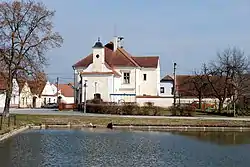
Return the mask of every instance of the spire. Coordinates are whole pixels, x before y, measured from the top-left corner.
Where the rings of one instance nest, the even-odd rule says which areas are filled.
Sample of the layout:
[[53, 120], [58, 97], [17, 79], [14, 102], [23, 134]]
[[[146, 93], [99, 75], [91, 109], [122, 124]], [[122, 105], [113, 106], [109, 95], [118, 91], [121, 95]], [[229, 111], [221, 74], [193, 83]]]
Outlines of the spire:
[[100, 41], [100, 37], [98, 37], [98, 40], [93, 47], [94, 48], [103, 48], [103, 45]]

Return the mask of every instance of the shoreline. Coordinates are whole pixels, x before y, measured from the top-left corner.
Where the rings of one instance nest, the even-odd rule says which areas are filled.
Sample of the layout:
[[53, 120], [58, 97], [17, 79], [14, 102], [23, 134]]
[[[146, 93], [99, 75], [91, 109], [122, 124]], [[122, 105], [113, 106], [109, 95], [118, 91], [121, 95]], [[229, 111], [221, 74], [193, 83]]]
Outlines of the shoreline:
[[[17, 134], [29, 129], [87, 129], [85, 128], [94, 129], [103, 129], [126, 130], [130, 130], [157, 131], [161, 132], [174, 131], [182, 131], [219, 132], [237, 132], [250, 131], [250, 119], [244, 119], [224, 120], [216, 118], [214, 119], [210, 118], [206, 119], [188, 117], [190, 118], [174, 117], [169, 118], [155, 117], [150, 117], [144, 116], [140, 117], [124, 116], [120, 117], [114, 116], [98, 116], [90, 115], [78, 116], [74, 115], [70, 116], [64, 115], [31, 115], [17, 114], [16, 119], [17, 123], [16, 126], [11, 127], [4, 132], [0, 134], [0, 141], [2, 141]], [[7, 122], [5, 122], [5, 127], [7, 127]]]
[[[249, 131], [250, 133], [250, 127], [231, 127], [227, 126], [221, 127], [207, 126], [168, 126], [160, 125], [162, 126], [156, 125], [129, 125], [131, 126], [123, 125], [116, 125], [118, 124], [114, 125], [112, 130], [137, 130], [148, 131], [165, 132], [176, 131], [180, 131], [195, 132], [193, 131], [202, 132], [244, 132]], [[75, 125], [67, 124], [63, 125], [57, 124], [44, 124], [40, 125], [30, 125], [22, 126], [18, 128], [12, 130], [4, 134], [0, 135], [0, 142], [1, 142], [9, 138], [14, 136], [27, 130], [34, 129], [66, 129], [70, 130], [85, 129], [109, 129], [105, 126], [101, 125], [92, 125], [94, 126], [86, 125]]]

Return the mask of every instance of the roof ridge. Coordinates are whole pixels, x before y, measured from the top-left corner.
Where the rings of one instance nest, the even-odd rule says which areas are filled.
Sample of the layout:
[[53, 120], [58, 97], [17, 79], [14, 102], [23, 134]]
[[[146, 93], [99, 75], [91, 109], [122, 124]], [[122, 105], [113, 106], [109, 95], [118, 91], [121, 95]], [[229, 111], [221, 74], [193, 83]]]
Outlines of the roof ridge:
[[[140, 67], [140, 65], [131, 57], [133, 56], [129, 56], [126, 54], [130, 54], [129, 53], [125, 51], [125, 50], [121, 48], [117, 48], [118, 51], [119, 49], [121, 53], [135, 65]], [[124, 53], [125, 52], [127, 53]]]
[[155, 57], [159, 58], [159, 56], [133, 56], [131, 57], [142, 58], [157, 58]]

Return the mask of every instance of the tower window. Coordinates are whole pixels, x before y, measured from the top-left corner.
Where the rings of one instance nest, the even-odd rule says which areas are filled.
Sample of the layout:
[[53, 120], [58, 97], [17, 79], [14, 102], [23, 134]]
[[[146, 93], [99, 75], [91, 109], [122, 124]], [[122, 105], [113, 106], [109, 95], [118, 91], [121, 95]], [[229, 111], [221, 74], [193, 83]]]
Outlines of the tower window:
[[147, 79], [147, 75], [145, 74], [143, 74], [143, 80], [146, 81]]
[[98, 55], [97, 53], [96, 58], [99, 58], [99, 54]]

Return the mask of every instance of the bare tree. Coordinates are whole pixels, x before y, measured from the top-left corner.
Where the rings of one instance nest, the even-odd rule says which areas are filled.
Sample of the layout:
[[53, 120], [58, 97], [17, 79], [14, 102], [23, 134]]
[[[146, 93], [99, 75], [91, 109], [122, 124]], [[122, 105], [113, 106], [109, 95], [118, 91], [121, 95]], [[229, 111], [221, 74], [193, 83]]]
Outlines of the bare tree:
[[202, 71], [195, 71], [193, 76], [190, 77], [188, 81], [188, 82], [192, 84], [192, 88], [191, 91], [192, 91], [194, 96], [196, 96], [199, 100], [199, 109], [203, 108], [202, 107], [202, 99], [207, 96], [208, 96], [207, 87], [208, 84], [207, 83], [206, 77], [203, 73]]
[[241, 94], [244, 93], [245, 89], [249, 86], [245, 84], [248, 79], [249, 79], [246, 74], [248, 73], [249, 69], [249, 62], [242, 51], [236, 48], [227, 48], [222, 52], [217, 54], [217, 59], [209, 64], [203, 66], [203, 71], [205, 75], [210, 88], [213, 92], [214, 97], [218, 98], [219, 102], [219, 112], [221, 112], [223, 107], [223, 105], [226, 99], [233, 96], [233, 102], [236, 102]]
[[12, 81], [15, 77], [19, 77], [21, 75], [24, 77], [28, 77], [31, 75], [35, 75], [43, 71], [44, 68], [47, 64], [47, 60], [45, 56], [46, 51], [53, 48], [61, 46], [63, 40], [59, 33], [53, 32], [53, 24], [52, 19], [56, 11], [49, 11], [44, 4], [32, 0], [26, 1], [20, 0], [22, 1], [7, 2], [0, 2], [0, 43], [1, 55], [0, 59], [1, 64], [0, 69], [2, 73], [2, 77], [6, 79], [7, 83], [6, 98], [4, 112], [8, 117], [12, 88]]

